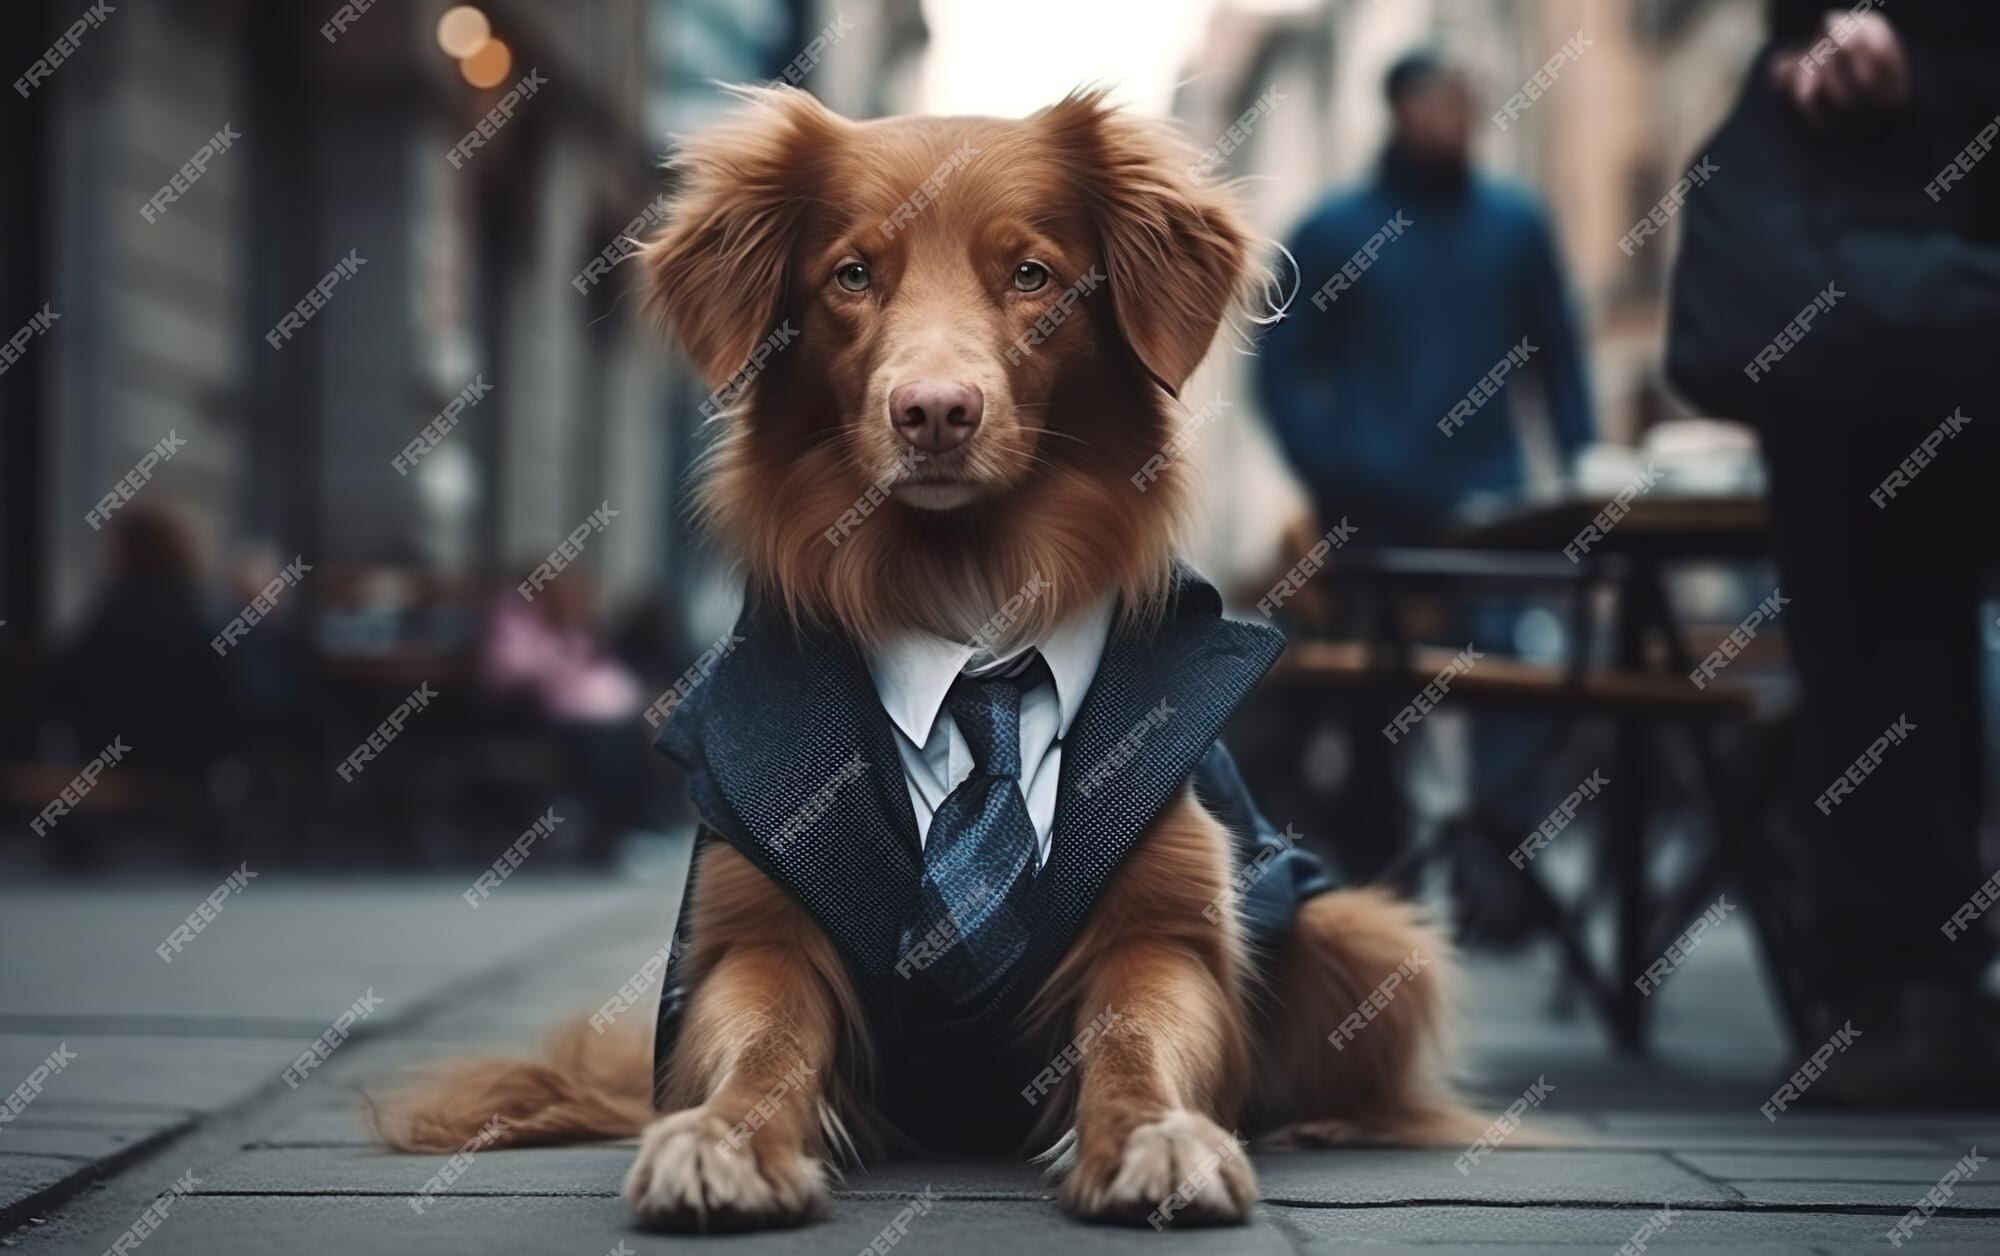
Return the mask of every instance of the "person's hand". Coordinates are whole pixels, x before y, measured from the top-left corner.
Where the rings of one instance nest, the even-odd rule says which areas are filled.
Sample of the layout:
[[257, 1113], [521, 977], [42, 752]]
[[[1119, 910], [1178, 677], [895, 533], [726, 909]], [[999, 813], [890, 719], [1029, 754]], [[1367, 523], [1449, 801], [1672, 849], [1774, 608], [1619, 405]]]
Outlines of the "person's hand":
[[1803, 47], [1774, 53], [1769, 66], [1771, 81], [1810, 122], [1821, 123], [1833, 116], [1874, 109], [1894, 109], [1904, 104], [1910, 95], [1909, 66], [1894, 29], [1882, 14], [1873, 11], [1856, 16], [1840, 10], [1829, 10], [1822, 18], [1820, 29]]

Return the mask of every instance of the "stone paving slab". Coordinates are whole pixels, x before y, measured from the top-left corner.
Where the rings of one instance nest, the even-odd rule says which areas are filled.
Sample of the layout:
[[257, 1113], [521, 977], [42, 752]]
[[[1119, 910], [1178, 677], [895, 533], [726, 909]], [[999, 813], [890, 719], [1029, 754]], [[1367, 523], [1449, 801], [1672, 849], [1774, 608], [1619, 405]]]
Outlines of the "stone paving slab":
[[[1315, 1204], [1373, 1204], [1439, 1201], [1579, 1202], [1641, 1205], [1689, 1201], [1725, 1202], [1734, 1196], [1658, 1154], [1645, 1153], [1498, 1152], [1464, 1176], [1452, 1168], [1453, 1152], [1355, 1149], [1263, 1155], [1255, 1158], [1263, 1195], [1267, 1201]], [[447, 1162], [449, 1156], [401, 1155], [365, 1147], [255, 1147], [224, 1161], [204, 1173], [202, 1193], [368, 1194], [413, 1191]], [[457, 1194], [613, 1195], [632, 1159], [630, 1140], [582, 1147], [496, 1150], [480, 1153], [455, 1190]], [[842, 1187], [844, 1192], [914, 1193], [927, 1184], [947, 1195], [1036, 1199], [1054, 1194], [1035, 1167], [1020, 1162], [979, 1165], [909, 1163], [850, 1172]]]
[[[1754, 1205], [1870, 1206], [1901, 1213], [1912, 1208], [1936, 1180], [1919, 1183], [1772, 1181], [1749, 1180], [1729, 1183]], [[2000, 1186], [1992, 1183], [1961, 1183], [1954, 1185], [1953, 1194], [1941, 1212], [1950, 1213], [2000, 1212]], [[2000, 1252], [2000, 1236], [1996, 1236], [1995, 1250]]]
[[[201, 1194], [256, 1194], [357, 1195], [413, 1193], [452, 1159], [449, 1154], [423, 1155], [344, 1147], [259, 1149], [241, 1153], [201, 1173]], [[579, 1147], [493, 1149], [479, 1152], [451, 1190], [457, 1196], [529, 1195], [615, 1196], [634, 1149], [604, 1143]]]
[[[1265, 1200], [1252, 1227], [1170, 1234], [1084, 1226], [1062, 1215], [1041, 1172], [1025, 1163], [897, 1163], [846, 1175], [824, 1223], [792, 1231], [715, 1239], [645, 1236], [630, 1230], [617, 1193], [635, 1144], [480, 1152], [449, 1194], [419, 1217], [406, 1200], [448, 1158], [389, 1154], [371, 1144], [358, 1095], [422, 1064], [462, 1052], [527, 1050], [561, 1019], [599, 1004], [667, 939], [674, 897], [660, 885], [538, 881], [530, 865], [475, 913], [456, 898], [462, 878], [300, 885], [258, 880], [189, 949], [220, 976], [154, 1002], [147, 963], [116, 972], [108, 954], [49, 948], [0, 973], [0, 1092], [66, 1037], [81, 1058], [0, 1135], [0, 1190], [36, 1191], [117, 1165], [109, 1180], [0, 1240], [28, 1252], [101, 1253], [146, 1205], [150, 1192], [192, 1166], [202, 1183], [148, 1240], [142, 1256], [275, 1251], [553, 1253], [724, 1251], [743, 1256], [861, 1252], [924, 1186], [942, 1200], [897, 1245], [897, 1256], [935, 1252], [1361, 1253], [1474, 1251], [1612, 1252], [1668, 1199], [1676, 1219], [1650, 1249], [1659, 1252], [1884, 1252], [1886, 1230], [1969, 1146], [2000, 1146], [2000, 1116], [1797, 1111], [1772, 1124], [1756, 1111], [1793, 1053], [1771, 1034], [1750, 958], [1719, 943], [1676, 974], [1661, 1011], [1661, 1050], [1648, 1061], [1616, 1057], [1590, 1022], [1549, 1017], [1547, 956], [1477, 957], [1468, 993], [1482, 1104], [1496, 1111], [1541, 1073], [1558, 1089], [1535, 1123], [1559, 1145], [1526, 1149], [1527, 1133], [1460, 1176], [1455, 1151], [1356, 1149], [1257, 1155]], [[1966, 1182], [1918, 1239], [1937, 1251], [2000, 1251], [2000, 1180]], [[390, 1002], [296, 1093], [278, 1082], [279, 1071], [370, 982]], [[119, 945], [143, 940], [159, 912], [207, 890], [180, 885], [79, 894], [69, 908], [86, 919], [144, 918]], [[158, 1155], [127, 1141], [194, 1126]], [[0, 890], [0, 914], [34, 897]]]
[[[368, 1253], [372, 1256], [494, 1256], [498, 1253], [543, 1253], [603, 1256], [620, 1243], [642, 1256], [671, 1253], [776, 1256], [825, 1256], [864, 1251], [905, 1205], [880, 1199], [835, 1201], [826, 1221], [797, 1229], [744, 1236], [650, 1235], [631, 1230], [622, 1203], [611, 1199], [544, 1198], [518, 1199], [442, 1198], [420, 1217], [402, 1199], [375, 1196], [327, 1198], [195, 1197], [182, 1202], [143, 1245], [144, 1256], [212, 1256], [219, 1252], [319, 1251]], [[1289, 1256], [1293, 1249], [1283, 1234], [1262, 1218], [1251, 1226], [1171, 1231], [1082, 1226], [1050, 1204], [947, 1200], [910, 1219], [906, 1233], [893, 1249], [898, 1256], [1019, 1256], [1023, 1252], [1076, 1251], [1153, 1256]], [[119, 1232], [115, 1229], [49, 1235], [31, 1250], [99, 1253]]]
[[98, 1103], [87, 1100], [74, 1100], [50, 1095], [46, 1092], [5, 1128], [15, 1130], [38, 1128], [73, 1130], [99, 1129], [121, 1131], [152, 1128], [164, 1118], [176, 1120], [188, 1119], [187, 1113], [168, 1105], [137, 1103]]
[[[203, 1174], [202, 1194], [285, 1193], [322, 1194], [371, 1194], [413, 1191], [447, 1162], [450, 1156], [397, 1154], [373, 1148], [258, 1148], [226, 1160]], [[452, 1191], [455, 1195], [474, 1196], [537, 1194], [615, 1196], [638, 1148], [636, 1139], [626, 1139], [581, 1147], [494, 1150], [480, 1153]], [[1050, 1200], [1055, 1193], [1038, 1168], [1022, 1162], [976, 1163], [889, 1163], [870, 1169], [849, 1169], [835, 1187], [835, 1195], [854, 1198], [916, 1195], [926, 1189], [948, 1198]]]
[[[1595, 1244], [1550, 1244], [1538, 1241], [1519, 1244], [1491, 1244], [1487, 1242], [1436, 1244], [1432, 1242], [1352, 1242], [1338, 1246], [1312, 1246], [1309, 1252], [1342, 1252], [1356, 1256], [1491, 1256], [1496, 1252], [1515, 1252], [1521, 1256], [1543, 1252], [1605, 1252]], [[1658, 1239], [1647, 1247], [1661, 1256], [1743, 1256], [1747, 1253], [1756, 1256], [1824, 1256], [1824, 1248], [1791, 1242], [1771, 1244], [1670, 1244]]]
[[[63, 1043], [77, 1055], [12, 1123], [0, 1128], [0, 1151], [76, 1157], [89, 1175], [21, 1165], [0, 1183], [0, 1207], [16, 1212], [53, 1187], [69, 1189], [143, 1143], [183, 1131], [203, 1118], [282, 1094], [281, 1073], [339, 1014], [370, 988], [384, 1001], [341, 1048], [351, 1053], [370, 1048], [384, 1066], [446, 1054], [456, 1046], [527, 1047], [538, 1030], [624, 980], [659, 943], [652, 923], [664, 912], [670, 921], [675, 893], [661, 886], [559, 876], [537, 885], [524, 874], [475, 910], [463, 904], [461, 877], [385, 881], [253, 879], [168, 965], [152, 950], [215, 884], [181, 880], [89, 887], [64, 883], [0, 890], [0, 913], [11, 937], [59, 937], [63, 944], [9, 949], [0, 970], [0, 1093], [8, 1092]], [[447, 1024], [428, 1045], [410, 1029], [428, 1030], [432, 1005], [511, 968], [534, 972], [540, 954], [552, 956], [541, 983], [524, 982], [507, 997], [470, 1004], [456, 1034]], [[81, 1130], [125, 1136], [91, 1141]]]
[[250, 1027], [274, 1021], [316, 1033], [372, 985], [386, 1002], [375, 1015], [391, 1023], [464, 976], [533, 949], [581, 921], [657, 904], [663, 890], [593, 879], [553, 878], [530, 885], [531, 870], [521, 873], [475, 911], [459, 898], [470, 877], [343, 883], [322, 878], [262, 874], [222, 904], [220, 913], [167, 964], [154, 951], [231, 869], [220, 868], [214, 881], [179, 880], [131, 886], [50, 885], [0, 892], [0, 910], [11, 936], [61, 938], [62, 945], [11, 953], [0, 975], [0, 1030], [22, 1026], [71, 1035], [94, 1018], [127, 1025], [152, 1019]]
[[17, 1121], [0, 1140], [0, 1155], [32, 1154], [89, 1160], [105, 1159], [131, 1152], [161, 1131], [147, 1125], [116, 1127], [74, 1127], [38, 1126], [23, 1128]]
[[[443, 1041], [413, 1034], [369, 1043], [362, 1081], [321, 1082], [317, 1077], [295, 1095], [277, 1096], [288, 1109], [255, 1143], [265, 1147], [374, 1146], [366, 1124], [361, 1090], [380, 1093], [413, 1071], [468, 1052], [507, 1054], [533, 1050], [550, 1021], [542, 1020], [533, 1028], [493, 1034], [459, 1026]], [[1596, 1128], [1599, 1116], [1537, 1121], [1538, 1130], [1560, 1140], [1556, 1148], [1576, 1151], [1671, 1152], [1698, 1145], [1722, 1151], [1800, 1150], [1823, 1151], [1841, 1141], [1816, 1130], [1769, 1138], [1768, 1143], [1746, 1141], [1726, 1127], [1709, 1134], [1693, 1134], [1680, 1125], [1654, 1131], [1646, 1120], [1623, 1121], [1623, 1114], [1611, 1114], [1610, 1120], [1631, 1133], [1611, 1136]], [[1846, 1126], [1855, 1148], [1874, 1153], [1943, 1154], [1952, 1144], [1931, 1137], [1864, 1136], [1865, 1121]], [[1770, 1126], [1759, 1118], [1755, 1126], [1743, 1125], [1753, 1135]]]
[[1893, 1155], [1741, 1154], [1730, 1152], [1691, 1152], [1678, 1155], [1680, 1160], [1698, 1172], [1735, 1182], [1760, 1180], [1781, 1181], [1872, 1182], [1933, 1184], [1965, 1154], [1962, 1150], [1955, 1154]]
[[[1632, 1237], [1653, 1211], [1646, 1209], [1579, 1209], [1536, 1207], [1449, 1206], [1341, 1209], [1265, 1208], [1264, 1217], [1294, 1239], [1300, 1251], [1322, 1256], [1377, 1250], [1368, 1244], [1407, 1245], [1408, 1250], [1432, 1252], [1435, 1245], [1459, 1245], [1466, 1249], [1535, 1251], [1589, 1247], [1608, 1254]], [[1765, 1252], [1802, 1248], [1843, 1253], [1864, 1251], [1879, 1256], [1888, 1249], [1884, 1236], [1897, 1217], [1884, 1214], [1716, 1210], [1675, 1207], [1671, 1222], [1647, 1248], [1664, 1256], [1705, 1245], [1719, 1250]], [[2000, 1251], [2000, 1219], [1937, 1217], [1919, 1231], [1922, 1250]]]
[[1873, 1136], [1857, 1133], [1809, 1138], [1769, 1136], [1763, 1138], [1734, 1136], [1720, 1133], [1673, 1135], [1635, 1133], [1629, 1134], [1598, 1133], [1575, 1141], [1576, 1149], [1615, 1151], [1653, 1151], [1679, 1153], [1715, 1153], [1781, 1157], [1793, 1154], [1813, 1154], [1865, 1156], [1892, 1154], [1951, 1157], [1964, 1154], [1965, 1144], [1952, 1153], [1950, 1142], [1925, 1136], [1885, 1133]]
[[1871, 1112], [1808, 1110], [1785, 1113], [1780, 1121], [1769, 1121], [1754, 1109], [1737, 1112], [1706, 1110], [1663, 1112], [1611, 1108], [1592, 1114], [1591, 1119], [1597, 1127], [1610, 1132], [1680, 1136], [1716, 1135], [1736, 1139], [1820, 1140], [1851, 1135], [1876, 1138], [1895, 1134], [1928, 1139], [1955, 1138], [1959, 1124], [1938, 1118], [1935, 1114], [1876, 1111]]
[[1356, 1149], [1271, 1155], [1256, 1160], [1265, 1199], [1301, 1203], [1347, 1204], [1440, 1201], [1560, 1202], [1658, 1204], [1664, 1201], [1725, 1201], [1728, 1194], [1662, 1155], [1652, 1153], [1499, 1150], [1462, 1175], [1454, 1167], [1457, 1151]]
[[[623, 912], [624, 929], [593, 938], [588, 949], [553, 966], [504, 971], [482, 984], [476, 997], [445, 1014], [427, 1017], [421, 1023], [397, 1031], [397, 1042], [413, 1047], [450, 1046], [457, 1052], [514, 1053], [534, 1050], [559, 1028], [586, 1020], [639, 973], [640, 966], [670, 941], [671, 921], [658, 922], [649, 908]], [[619, 1014], [615, 1024], [650, 1035], [653, 1008], [649, 999]], [[433, 1055], [441, 1057], [455, 1052], [435, 1049]]]
[[365, 1147], [373, 1146], [375, 1141], [369, 1129], [366, 1107], [359, 1094], [344, 1086], [324, 1088], [331, 1096], [301, 1107], [274, 1127], [245, 1145], [246, 1149]]
[[[194, 1126], [199, 1113], [243, 1102], [275, 1082], [288, 1057], [284, 1043], [193, 1038], [77, 1037], [66, 1039], [77, 1057], [44, 1083], [44, 1089], [0, 1135], [0, 1154], [0, 1169], [0, 1215], [10, 1227], [37, 1199], [63, 1195], [110, 1171], [114, 1163]], [[0, 1035], [0, 1078], [24, 1078], [55, 1046], [40, 1035]], [[59, 1156], [60, 1173], [42, 1162]]]
[[[187, 1037], [94, 1037], [74, 1035], [61, 1039], [77, 1057], [44, 1082], [42, 1091], [21, 1114], [54, 1123], [75, 1104], [110, 1105], [119, 1109], [128, 1123], [157, 1132], [183, 1123], [193, 1114], [237, 1104], [274, 1083], [296, 1053], [291, 1043], [266, 1039], [246, 1040]], [[10, 1091], [57, 1048], [59, 1041], [42, 1035], [0, 1034], [0, 1089]]]
[[1598, 1132], [1589, 1139], [1590, 1145], [1609, 1147], [1636, 1145], [1678, 1151], [1810, 1153], [1941, 1154], [1961, 1142], [1949, 1128], [1918, 1117], [1888, 1113], [1863, 1115], [1847, 1113], [1797, 1112], [1774, 1124], [1757, 1113], [1662, 1113], [1613, 1110], [1593, 1115]]
[[1969, 1145], [1975, 1144], [2000, 1146], [2000, 1116], [1985, 1114], [1953, 1119], [1934, 1117], [1922, 1123], [1921, 1128], [1951, 1143]]
[[16, 1201], [24, 1200], [39, 1192], [54, 1189], [74, 1178], [88, 1175], [91, 1170], [90, 1163], [73, 1158], [23, 1153], [0, 1154], [0, 1217], [11, 1224], [17, 1219], [14, 1215]]

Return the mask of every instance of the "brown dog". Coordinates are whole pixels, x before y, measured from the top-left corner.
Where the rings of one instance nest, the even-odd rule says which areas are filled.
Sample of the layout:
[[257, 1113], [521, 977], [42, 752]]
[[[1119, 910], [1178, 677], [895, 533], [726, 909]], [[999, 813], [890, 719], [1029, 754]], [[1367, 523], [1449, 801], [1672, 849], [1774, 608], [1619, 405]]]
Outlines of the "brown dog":
[[[733, 401], [700, 489], [706, 520], [743, 561], [752, 587], [800, 619], [834, 623], [860, 643], [912, 628], [963, 641], [1033, 576], [1052, 590], [1014, 617], [1007, 638], [1028, 643], [1111, 589], [1132, 614], [1157, 606], [1167, 592], [1186, 487], [1173, 459], [1141, 493], [1128, 480], [1174, 437], [1181, 389], [1252, 280], [1252, 239], [1226, 196], [1192, 173], [1192, 154], [1168, 132], [1079, 93], [1026, 119], [842, 120], [799, 91], [753, 91], [730, 123], [684, 149], [674, 215], [643, 255], [653, 302], [707, 380]], [[1446, 1086], [1450, 955], [1412, 909], [1373, 890], [1309, 897], [1258, 990], [1236, 917], [1230, 837], [1187, 789], [1146, 828], [1032, 1005], [1024, 1029], [1079, 1031], [1101, 1008], [1119, 1010], [1054, 1093], [1043, 1120], [1067, 1206], [1083, 1218], [1133, 1221], [1168, 1214], [1183, 1220], [1241, 1221], [1257, 1194], [1232, 1130], [1277, 1142], [1438, 1141], [1467, 1131]], [[783, 1224], [811, 1215], [826, 1193], [826, 1162], [886, 1136], [869, 1110], [871, 1046], [846, 961], [804, 908], [728, 843], [702, 844], [684, 966], [689, 996], [655, 1114], [641, 1051], [611, 1062], [582, 1034], [548, 1063], [475, 1063], [387, 1111], [384, 1137], [404, 1149], [455, 1149], [497, 1111], [517, 1144], [644, 1133], [625, 1195], [643, 1222], [709, 1228]], [[861, 501], [881, 506], [831, 545], [825, 534]], [[1369, 998], [1400, 965], [1410, 976], [1393, 999]], [[785, 347], [757, 353], [776, 329]]]

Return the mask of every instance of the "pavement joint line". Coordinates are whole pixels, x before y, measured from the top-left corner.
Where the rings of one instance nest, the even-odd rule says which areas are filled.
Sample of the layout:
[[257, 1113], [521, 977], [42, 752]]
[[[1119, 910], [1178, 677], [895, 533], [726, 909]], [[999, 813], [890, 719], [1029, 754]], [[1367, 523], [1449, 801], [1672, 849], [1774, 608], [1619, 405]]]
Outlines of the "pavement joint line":
[[[99, 1182], [107, 1182], [129, 1165], [160, 1151], [194, 1130], [198, 1123], [191, 1118], [178, 1124], [157, 1130], [103, 1157], [78, 1159], [78, 1169], [54, 1183], [0, 1208], [0, 1239], [5, 1237], [43, 1212], [59, 1207]], [[52, 1156], [48, 1158], [66, 1160], [71, 1158]]]
[[[325, 1023], [299, 1018], [229, 1017], [190, 1017], [162, 1015], [91, 1014], [73, 1018], [39, 1013], [0, 1014], [0, 1034], [45, 1034], [72, 1037], [173, 1037], [238, 1039], [291, 1039], [300, 1036], [315, 1037], [326, 1028]], [[349, 1037], [359, 1037], [359, 1028]]]
[[[1262, 1197], [1259, 1205], [1305, 1211], [1377, 1211], [1418, 1208], [1491, 1208], [1517, 1210], [1614, 1211], [1652, 1212], [1669, 1203], [1677, 1210], [1731, 1214], [1755, 1212], [1779, 1214], [1822, 1215], [1902, 1216], [1908, 1209], [1900, 1205], [1767, 1203], [1755, 1201], [1607, 1200], [1422, 1198], [1364, 1201], [1303, 1200], [1283, 1197]], [[413, 1193], [409, 1190], [342, 1188], [311, 1190], [272, 1188], [195, 1189], [190, 1196], [214, 1198], [400, 1198]], [[452, 1191], [454, 1197], [466, 1199], [552, 1198], [573, 1199], [621, 1199], [621, 1190], [461, 1189]], [[940, 1199], [961, 1202], [1046, 1203], [1055, 1201], [1055, 1195], [1029, 1195], [1024, 1193], [939, 1191]], [[835, 1192], [831, 1192], [832, 1199], [865, 1202], [908, 1198], [909, 1192]], [[1965, 1219], [2000, 1217], [2000, 1207], [1954, 1208], [1939, 1208], [1937, 1215]]]
[[[1033, 1193], [1021, 1191], [966, 1191], [936, 1190], [937, 1197], [944, 1199], [971, 1202], [1044, 1202], [1056, 1200], [1057, 1196], [1052, 1192]], [[832, 1198], [865, 1202], [901, 1200], [908, 1200], [912, 1192], [879, 1190], [845, 1191], [831, 1191]]]
[[[414, 1193], [414, 1187], [408, 1191], [371, 1188], [332, 1188], [321, 1190], [268, 1188], [200, 1188], [186, 1193], [191, 1197], [228, 1198], [401, 1198]], [[620, 1189], [551, 1190], [544, 1189], [494, 1190], [490, 1189], [454, 1189], [450, 1195], [460, 1198], [510, 1199], [514, 1198], [619, 1199], [623, 1197]], [[934, 1192], [937, 1199], [960, 1202], [1043, 1203], [1056, 1201], [1055, 1194], [1033, 1194], [996, 1191], [958, 1191], [942, 1190]], [[871, 1202], [910, 1199], [911, 1191], [885, 1191], [853, 1192], [833, 1191], [829, 1197], [838, 1201]]]
[[1667, 1161], [1739, 1201], [1748, 1200], [1748, 1195], [1738, 1187], [1686, 1161], [1679, 1152], [1670, 1150], [1664, 1154]]
[[[1620, 1201], [1597, 1199], [1497, 1199], [1424, 1198], [1368, 1201], [1340, 1201], [1263, 1198], [1261, 1204], [1305, 1210], [1344, 1210], [1451, 1207], [1596, 1211], [1658, 1211], [1664, 1203], [1689, 1212], [1901, 1216], [1909, 1210], [1903, 1205], [1768, 1202], [1748, 1199], [1740, 1201], [1694, 1201], [1668, 1200]], [[1937, 1215], [1971, 1219], [2000, 1216], [2000, 1207], [1946, 1208], [1939, 1209]]]
[[[0, 1208], [0, 1240], [18, 1238], [24, 1225], [40, 1217], [45, 1223], [35, 1231], [37, 1238], [50, 1232], [55, 1214], [77, 1202], [94, 1185], [104, 1186], [77, 1211], [89, 1216], [62, 1217], [87, 1234], [109, 1229], [116, 1219], [144, 1208], [159, 1192], [137, 1186], [148, 1161], [156, 1160], [171, 1144], [186, 1141], [196, 1163], [211, 1166], [240, 1153], [244, 1127], [256, 1127], [261, 1115], [268, 1126], [281, 1119], [282, 1106], [271, 1102], [294, 1092], [284, 1088], [282, 1076], [275, 1073], [267, 1084], [229, 1104], [207, 1112], [187, 1113], [187, 1120], [81, 1167], [78, 1171]], [[588, 941], [601, 932], [629, 940], [629, 928], [611, 933], [620, 916], [640, 910], [635, 903], [612, 913], [609, 922], [602, 916], [588, 918], [557, 929], [552, 935], [499, 953], [491, 963], [436, 987], [399, 1020], [373, 1034], [355, 1034], [324, 1072], [349, 1076], [372, 1044], [392, 1040], [396, 1034], [437, 1020], [490, 988], [504, 988], [535, 968], [537, 956]]]
[[[339, 1189], [315, 1190], [264, 1188], [250, 1189], [199, 1189], [185, 1193], [190, 1197], [217, 1198], [401, 1198], [414, 1195], [419, 1182], [407, 1190], [365, 1189]], [[616, 1190], [566, 1190], [532, 1189], [499, 1191], [454, 1188], [449, 1196], [464, 1199], [556, 1198], [565, 1199], [619, 1199], [623, 1194]]]
[[[1832, 1179], [1801, 1177], [1789, 1178], [1746, 1178], [1737, 1180], [1757, 1185], [1776, 1184], [1801, 1184], [1823, 1186], [1833, 1188], [1849, 1186], [1907, 1186], [1928, 1190], [1929, 1183], [1895, 1179], [1866, 1178], [1862, 1179]], [[1993, 1184], [1973, 1182], [1963, 1184], [1974, 1187]]]
[[1323, 1236], [1314, 1235], [1283, 1209], [1265, 1209], [1260, 1207], [1256, 1211], [1258, 1221], [1287, 1243], [1294, 1252], [1302, 1252], [1314, 1245], [1323, 1241]]
[[[144, 1103], [140, 1101], [109, 1101], [64, 1097], [56, 1103], [59, 1110], [80, 1109], [101, 1113], [120, 1115], [130, 1113], [153, 1115], [182, 1116], [193, 1118], [200, 1114], [197, 1110], [178, 1105]], [[13, 1123], [24, 1128], [35, 1122], [32, 1115], [25, 1113]], [[50, 1121], [43, 1119], [48, 1127], [69, 1128], [69, 1124], [58, 1120]]]

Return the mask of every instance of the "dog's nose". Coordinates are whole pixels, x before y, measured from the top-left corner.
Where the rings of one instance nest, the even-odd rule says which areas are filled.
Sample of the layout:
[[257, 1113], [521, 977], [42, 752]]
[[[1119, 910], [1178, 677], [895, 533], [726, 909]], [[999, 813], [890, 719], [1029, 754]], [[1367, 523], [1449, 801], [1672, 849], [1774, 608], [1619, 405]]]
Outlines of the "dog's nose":
[[937, 453], [955, 448], [971, 436], [983, 418], [983, 394], [977, 387], [942, 379], [928, 378], [907, 383], [893, 390], [890, 399], [891, 426], [911, 445], [926, 452]]

